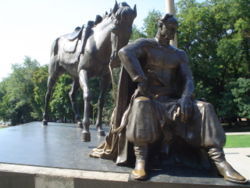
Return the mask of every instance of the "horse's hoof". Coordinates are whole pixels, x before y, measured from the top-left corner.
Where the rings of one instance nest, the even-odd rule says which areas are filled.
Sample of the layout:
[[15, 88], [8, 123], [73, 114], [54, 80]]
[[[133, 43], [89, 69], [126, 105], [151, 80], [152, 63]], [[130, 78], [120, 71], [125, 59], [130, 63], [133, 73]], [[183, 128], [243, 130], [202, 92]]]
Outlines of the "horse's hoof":
[[91, 136], [89, 132], [83, 131], [82, 134], [82, 141], [85, 142], [90, 142], [91, 140]]
[[42, 123], [43, 121], [43, 126], [47, 126], [48, 124], [47, 120], [43, 120]]
[[78, 121], [77, 124], [78, 128], [81, 128], [82, 130], [83, 126], [83, 125], [81, 121]]
[[97, 134], [99, 135], [97, 136], [105, 136], [105, 131], [103, 130], [98, 130]]

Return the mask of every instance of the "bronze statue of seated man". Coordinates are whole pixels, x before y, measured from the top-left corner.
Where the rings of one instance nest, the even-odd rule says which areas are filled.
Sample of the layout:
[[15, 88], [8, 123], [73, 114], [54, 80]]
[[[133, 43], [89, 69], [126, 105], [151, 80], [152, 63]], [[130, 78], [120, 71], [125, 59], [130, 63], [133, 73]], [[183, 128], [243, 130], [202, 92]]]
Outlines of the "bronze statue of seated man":
[[228, 181], [239, 183], [245, 183], [248, 181], [242, 176], [226, 161], [223, 150], [225, 142], [225, 134], [212, 105], [206, 102], [195, 100], [193, 96], [194, 86], [191, 69], [190, 69], [187, 56], [185, 52], [170, 45], [170, 40], [174, 39], [175, 34], [178, 26], [177, 20], [170, 14], [166, 14], [158, 23], [158, 31], [155, 38], [151, 39], [139, 39], [122, 48], [118, 53], [123, 67], [120, 79], [116, 108], [113, 114], [111, 130], [104, 143], [94, 150], [90, 155], [93, 157], [98, 157], [115, 159], [118, 164], [128, 161], [128, 145], [132, 143], [136, 160], [135, 161], [135, 167], [131, 174], [134, 179], [145, 179], [147, 176], [146, 168], [147, 164], [149, 145], [161, 139], [163, 144], [167, 144], [173, 136], [177, 136], [192, 146], [205, 149], [209, 157], [214, 164], [220, 174]]

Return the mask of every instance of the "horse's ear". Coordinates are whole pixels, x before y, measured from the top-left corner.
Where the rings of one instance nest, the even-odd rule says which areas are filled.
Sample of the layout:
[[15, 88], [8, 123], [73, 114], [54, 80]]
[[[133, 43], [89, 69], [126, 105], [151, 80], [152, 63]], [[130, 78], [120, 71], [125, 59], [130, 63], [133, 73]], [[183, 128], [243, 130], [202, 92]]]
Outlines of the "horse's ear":
[[135, 18], [137, 15], [137, 9], [136, 4], [135, 4], [133, 9], [135, 14]]
[[112, 13], [114, 13], [115, 14], [119, 7], [119, 6], [116, 0], [115, 3], [113, 10], [112, 9]]

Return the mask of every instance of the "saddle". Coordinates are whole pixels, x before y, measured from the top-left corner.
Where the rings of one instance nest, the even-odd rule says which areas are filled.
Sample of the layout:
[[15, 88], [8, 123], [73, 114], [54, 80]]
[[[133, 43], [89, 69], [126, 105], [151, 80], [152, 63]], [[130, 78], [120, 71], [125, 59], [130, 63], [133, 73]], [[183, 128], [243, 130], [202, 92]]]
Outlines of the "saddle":
[[82, 34], [82, 32], [84, 28], [84, 26], [80, 27], [78, 27], [80, 26], [76, 27], [74, 31], [71, 33], [64, 35], [64, 37], [70, 41], [72, 41], [76, 39], [80, 39], [80, 38]]
[[[76, 27], [73, 33], [67, 34], [62, 37], [68, 41], [64, 44], [63, 48], [66, 53], [74, 53], [77, 51], [78, 54], [82, 53], [85, 47], [86, 43], [87, 40], [92, 33], [92, 27], [94, 26], [94, 22], [93, 21], [89, 21], [86, 28], [83, 26], [82, 28], [78, 27]], [[81, 45], [80, 46], [80, 47], [77, 46]]]

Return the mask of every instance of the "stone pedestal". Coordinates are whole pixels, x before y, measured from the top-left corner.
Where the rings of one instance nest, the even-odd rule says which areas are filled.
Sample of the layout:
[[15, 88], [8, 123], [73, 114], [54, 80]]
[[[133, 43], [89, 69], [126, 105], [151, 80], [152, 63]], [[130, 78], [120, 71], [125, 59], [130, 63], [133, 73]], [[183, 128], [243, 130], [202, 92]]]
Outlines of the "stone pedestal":
[[152, 187], [156, 188], [158, 187], [181, 188], [202, 187], [206, 188], [215, 187], [221, 188], [225, 187], [250, 187], [250, 184], [244, 185], [229, 183], [218, 177], [209, 177], [193, 169], [185, 169], [181, 167], [170, 167], [166, 170], [154, 170], [150, 173], [151, 177], [145, 182], [132, 181], [129, 174], [132, 169], [127, 167], [117, 167], [113, 161], [100, 159], [96, 159], [88, 157], [88, 153], [104, 139], [103, 137], [97, 137], [94, 129], [91, 129], [92, 142], [87, 143], [81, 142], [81, 129], [77, 128], [75, 124], [68, 124], [50, 123], [45, 128], [40, 121], [27, 124], [1, 129], [0, 134], [0, 188], [40, 188], [45, 187], [52, 188], [59, 187], [57, 188], [108, 187], [144, 187], [142, 188]]

